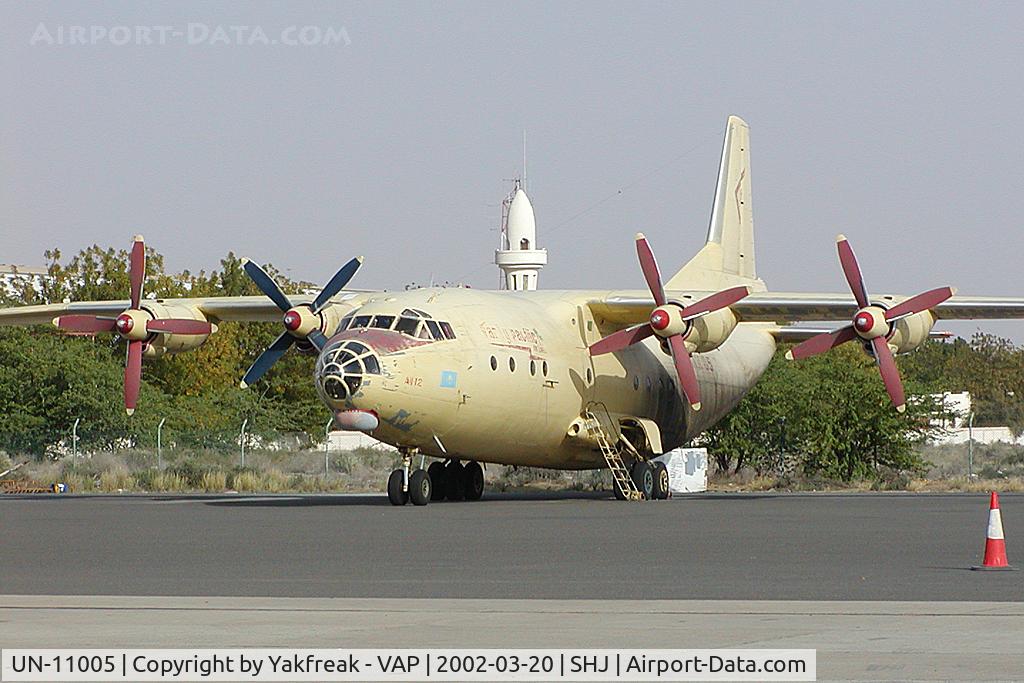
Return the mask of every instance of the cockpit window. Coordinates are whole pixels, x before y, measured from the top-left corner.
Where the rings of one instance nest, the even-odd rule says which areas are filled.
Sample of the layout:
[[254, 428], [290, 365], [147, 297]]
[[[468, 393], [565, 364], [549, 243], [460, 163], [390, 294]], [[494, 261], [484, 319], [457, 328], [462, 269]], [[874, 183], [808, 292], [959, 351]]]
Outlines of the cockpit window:
[[403, 316], [399, 318], [396, 327], [395, 326], [396, 331], [415, 337], [418, 328], [420, 324], [420, 319], [417, 318], [405, 317], [403, 311]]
[[338, 327], [338, 331], [353, 330], [370, 328], [388, 330], [394, 330], [415, 339], [441, 341], [455, 339], [455, 332], [448, 322], [433, 320], [428, 313], [419, 309], [405, 308], [399, 316], [391, 315], [355, 315], [351, 314], [343, 318]]

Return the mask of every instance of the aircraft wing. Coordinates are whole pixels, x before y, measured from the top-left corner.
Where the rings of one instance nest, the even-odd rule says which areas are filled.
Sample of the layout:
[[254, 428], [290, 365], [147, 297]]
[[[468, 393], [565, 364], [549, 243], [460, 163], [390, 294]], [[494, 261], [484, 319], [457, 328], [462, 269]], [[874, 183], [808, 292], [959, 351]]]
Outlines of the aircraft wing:
[[[851, 294], [754, 292], [730, 307], [742, 322], [771, 322], [779, 324], [803, 321], [825, 321], [836, 320], [849, 321], [858, 308]], [[1024, 319], [1024, 297], [982, 297], [957, 295], [931, 309], [937, 319]], [[589, 303], [593, 313], [609, 322], [626, 325], [645, 322], [656, 304], [646, 292], [633, 291], [629, 292], [612, 292]], [[686, 305], [708, 296], [714, 292], [696, 292], [666, 291], [667, 299]], [[873, 297], [873, 301], [894, 305], [911, 297], [906, 295], [891, 294]]]
[[[197, 310], [211, 322], [231, 321], [280, 322], [282, 312], [266, 295], [238, 296], [142, 300], [143, 307], [150, 301], [164, 305], [189, 307]], [[112, 300], [108, 301], [67, 302], [51, 304], [23, 306], [0, 309], [0, 326], [16, 326], [49, 325], [56, 317], [69, 314], [81, 314], [105, 317], [115, 317], [130, 307], [130, 300]], [[332, 303], [353, 306], [358, 306], [369, 293], [363, 292], [341, 292], [331, 299]], [[292, 295], [295, 303], [311, 301], [316, 296]]]

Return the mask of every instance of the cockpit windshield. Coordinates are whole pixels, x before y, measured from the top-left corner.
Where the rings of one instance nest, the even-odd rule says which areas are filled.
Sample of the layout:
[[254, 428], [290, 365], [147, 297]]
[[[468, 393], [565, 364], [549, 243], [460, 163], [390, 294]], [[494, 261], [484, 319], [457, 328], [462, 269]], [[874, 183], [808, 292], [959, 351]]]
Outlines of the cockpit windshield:
[[417, 309], [406, 308], [398, 315], [357, 315], [351, 314], [343, 318], [338, 328], [338, 332], [348, 330], [368, 328], [393, 330], [416, 339], [432, 341], [452, 340], [456, 338], [454, 331], [450, 323], [433, 319], [427, 312]]

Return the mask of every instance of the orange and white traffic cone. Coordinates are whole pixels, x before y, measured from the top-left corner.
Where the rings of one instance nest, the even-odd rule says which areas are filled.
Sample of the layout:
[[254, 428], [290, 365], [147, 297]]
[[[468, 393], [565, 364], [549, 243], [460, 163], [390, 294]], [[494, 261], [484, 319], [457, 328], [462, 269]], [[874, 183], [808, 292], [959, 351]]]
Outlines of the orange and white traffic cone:
[[990, 508], [986, 542], [983, 564], [979, 566], [972, 566], [971, 570], [1016, 570], [1016, 568], [1009, 565], [1007, 557], [998, 496], [997, 492], [992, 492], [990, 498]]

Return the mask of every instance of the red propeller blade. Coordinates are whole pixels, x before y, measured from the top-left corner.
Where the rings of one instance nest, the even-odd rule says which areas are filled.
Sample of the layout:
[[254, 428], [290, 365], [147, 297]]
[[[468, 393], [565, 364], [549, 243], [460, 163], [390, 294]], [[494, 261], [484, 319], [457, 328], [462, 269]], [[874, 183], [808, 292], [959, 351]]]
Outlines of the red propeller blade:
[[795, 346], [786, 353], [786, 357], [790, 360], [808, 358], [825, 352], [833, 348], [856, 338], [857, 334], [853, 326], [847, 326], [835, 331], [819, 334]]
[[681, 335], [672, 335], [668, 340], [683, 395], [690, 404], [692, 409], [696, 411], [701, 409], [700, 389], [690, 357]]
[[54, 320], [54, 324], [59, 328], [70, 332], [83, 333], [111, 332], [115, 330], [115, 321], [86, 315], [67, 315], [61, 316]]
[[648, 337], [655, 333], [649, 324], [644, 324], [637, 327], [621, 330], [603, 338], [589, 347], [590, 356], [595, 356], [609, 353], [619, 351]]
[[869, 305], [869, 298], [856, 257], [845, 235], [838, 235], [837, 240], [837, 246], [842, 269], [859, 307], [863, 308]]
[[641, 268], [656, 305], [660, 306], [665, 304], [667, 300], [665, 294], [661, 281], [660, 273], [653, 252], [645, 237], [641, 232], [636, 235], [636, 246]]
[[130, 256], [130, 292], [131, 308], [136, 309], [139, 307], [142, 294], [143, 283], [145, 272], [145, 246], [141, 235], [136, 235], [134, 241]]
[[954, 295], [956, 291], [948, 286], [931, 290], [915, 296], [900, 303], [885, 312], [885, 319], [889, 321], [895, 318], [922, 312], [931, 309]]
[[875, 337], [871, 342], [885, 387], [897, 411], [903, 413], [906, 409], [906, 403], [904, 391], [899, 373], [892, 354], [887, 342], [884, 337]]
[[208, 322], [186, 319], [158, 319], [149, 321], [146, 328], [148, 332], [193, 335], [207, 335], [212, 333], [212, 325]]
[[684, 320], [692, 319], [701, 315], [728, 307], [747, 296], [751, 291], [749, 287], [739, 286], [715, 293], [683, 309], [681, 313]]
[[141, 381], [141, 370], [143, 347], [143, 341], [139, 340], [129, 341], [124, 380], [124, 395], [125, 407], [128, 415], [132, 415], [136, 407]]

